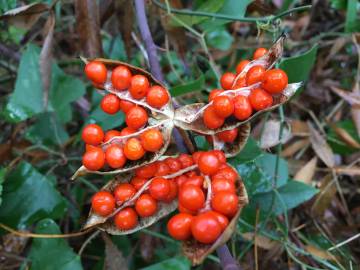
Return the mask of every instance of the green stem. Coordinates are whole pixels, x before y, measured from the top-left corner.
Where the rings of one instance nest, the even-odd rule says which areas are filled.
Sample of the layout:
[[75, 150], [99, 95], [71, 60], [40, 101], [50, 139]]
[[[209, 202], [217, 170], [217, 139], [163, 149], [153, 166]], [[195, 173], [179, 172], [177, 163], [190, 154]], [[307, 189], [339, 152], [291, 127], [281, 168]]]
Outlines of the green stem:
[[[304, 5], [306, 6], [297, 7], [280, 13], [276, 15], [272, 15], [263, 17], [243, 17], [241, 18], [237, 16], [231, 16], [224, 14], [211, 13], [199, 11], [194, 11], [187, 9], [182, 9], [170, 8], [171, 13], [179, 14], [195, 16], [208, 17], [213, 18], [230, 20], [244, 22], [264, 22], [273, 21], [280, 18], [288, 15], [294, 12], [298, 12], [303, 11], [310, 9], [313, 5]], [[157, 0], [152, 0], [153, 3], [160, 8], [164, 10], [169, 10], [168, 7]]]

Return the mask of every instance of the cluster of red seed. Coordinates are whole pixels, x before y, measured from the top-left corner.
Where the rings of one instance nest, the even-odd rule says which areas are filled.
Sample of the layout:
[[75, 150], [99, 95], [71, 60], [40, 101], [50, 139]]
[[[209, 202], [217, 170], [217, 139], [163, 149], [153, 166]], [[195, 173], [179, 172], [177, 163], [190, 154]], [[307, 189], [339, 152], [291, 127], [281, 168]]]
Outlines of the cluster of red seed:
[[[212, 90], [209, 96], [209, 102], [212, 101], [212, 104], [205, 109], [203, 116], [204, 124], [211, 129], [216, 129], [220, 127], [224, 124], [226, 118], [233, 117], [241, 121], [248, 119], [252, 115], [253, 111], [258, 111], [263, 110], [273, 105], [273, 95], [281, 94], [288, 84], [288, 78], [286, 73], [280, 69], [275, 69], [267, 70], [261, 65], [252, 66], [246, 73], [237, 78], [239, 75], [250, 62], [249, 60], [243, 60], [236, 66], [236, 73], [227, 72], [223, 74], [220, 80], [221, 85], [224, 90], [218, 89]], [[258, 83], [261, 83], [260, 87], [251, 90], [249, 95], [239, 94], [238, 95], [232, 94], [225, 95], [220, 93], [253, 85]], [[267, 53], [267, 49], [263, 48], [258, 48], [253, 55], [254, 60], [259, 59]]]
[[[88, 169], [94, 171], [99, 170], [107, 164], [111, 168], [116, 169], [124, 167], [127, 160], [139, 160], [144, 156], [146, 152], [157, 152], [164, 144], [163, 136], [160, 130], [156, 128], [149, 129], [143, 132], [137, 137], [132, 137], [126, 140], [122, 140], [118, 143], [116, 140], [112, 140], [113, 137], [120, 136], [126, 136], [132, 134], [136, 131], [128, 127], [124, 128], [122, 131], [110, 130], [104, 133], [100, 126], [93, 124], [89, 124], [82, 130], [82, 138], [86, 145], [86, 150], [83, 156], [82, 161], [83, 165]], [[101, 143], [111, 142], [108, 144], [101, 146]]]
[[[148, 217], [156, 214], [159, 202], [169, 203], [177, 197], [179, 201], [178, 208], [179, 212], [169, 220], [167, 227], [170, 235], [174, 238], [180, 240], [186, 240], [192, 237], [202, 243], [212, 243], [217, 239], [227, 226], [230, 218], [234, 216], [238, 209], [238, 199], [235, 184], [238, 175], [231, 167], [227, 165], [224, 153], [217, 150], [206, 152], [197, 152], [192, 155], [181, 154], [176, 158], [171, 157], [142, 167], [135, 171], [135, 175], [129, 183], [122, 183], [115, 187], [112, 193], [105, 191], [100, 191], [93, 196], [92, 203], [92, 210], [100, 216], [108, 216], [116, 210], [116, 205], [120, 206], [125, 202], [130, 200], [148, 181], [152, 181], [135, 200], [133, 205], [120, 210], [114, 217], [114, 223], [120, 230], [129, 230], [135, 227], [138, 223], [139, 218]], [[172, 178], [165, 177], [190, 167], [196, 163], [200, 175], [194, 169]], [[206, 193], [211, 190], [210, 206], [206, 205]], [[211, 176], [211, 187], [208, 187], [203, 175]]]
[[[103, 130], [96, 124], [89, 124], [83, 129], [82, 138], [86, 145], [86, 151], [83, 157], [83, 165], [90, 170], [98, 170], [102, 168], [106, 165], [114, 169], [122, 168], [126, 164], [126, 160], [137, 160], [142, 158], [146, 152], [155, 152], [159, 150], [164, 143], [162, 133], [156, 128], [150, 129], [142, 133], [139, 138], [133, 137], [120, 144], [115, 141], [104, 147], [98, 147], [103, 143], [109, 142], [113, 137], [130, 135], [145, 127], [148, 121], [148, 113], [143, 107], [127, 100], [121, 99], [116, 94], [106, 94], [101, 101], [101, 107], [103, 111], [109, 114], [115, 114], [120, 110], [125, 113], [125, 121], [127, 126], [120, 131], [116, 130], [109, 130], [104, 134]], [[133, 75], [128, 67], [120, 65], [111, 71], [111, 83], [114, 91], [123, 91], [128, 90], [132, 98], [137, 100], [145, 98], [145, 102], [149, 105], [157, 109], [161, 108], [169, 102], [169, 96], [167, 90], [158, 85], [151, 86], [147, 77], [143, 75]], [[85, 74], [92, 82], [96, 86], [102, 87], [106, 82], [110, 73], [104, 64], [98, 61], [93, 61], [86, 64], [85, 69]]]

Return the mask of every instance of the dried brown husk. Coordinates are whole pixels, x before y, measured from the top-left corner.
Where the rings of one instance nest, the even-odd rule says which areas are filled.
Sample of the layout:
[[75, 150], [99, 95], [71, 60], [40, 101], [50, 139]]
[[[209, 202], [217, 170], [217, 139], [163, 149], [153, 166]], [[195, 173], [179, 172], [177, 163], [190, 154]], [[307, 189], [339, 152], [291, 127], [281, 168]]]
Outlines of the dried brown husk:
[[134, 103], [142, 106], [150, 110], [150, 111], [154, 117], [161, 117], [165, 115], [168, 118], [172, 118], [174, 114], [174, 109], [172, 105], [170, 92], [168, 92], [169, 98], [169, 102], [160, 109], [155, 108], [151, 106], [146, 102], [145, 98], [139, 100], [131, 97], [130, 93], [126, 90], [120, 91], [113, 88], [111, 81], [111, 73], [113, 69], [120, 65], [125, 66], [130, 69], [133, 76], [138, 74], [143, 75], [147, 77], [151, 85], [159, 85], [168, 91], [166, 85], [165, 86], [148, 72], [141, 68], [131, 65], [127, 63], [115, 60], [101, 58], [89, 59], [82, 58], [84, 62], [95, 61], [101, 62], [107, 67], [108, 73], [108, 78], [104, 85], [96, 85], [95, 87], [98, 89], [105, 90], [110, 93], [116, 94], [120, 98]]
[[86, 174], [91, 173], [102, 175], [110, 175], [122, 173], [129, 171], [148, 164], [153, 162], [160, 158], [166, 151], [171, 139], [172, 130], [174, 125], [172, 120], [165, 120], [161, 122], [157, 122], [157, 125], [152, 125], [136, 133], [126, 136], [121, 136], [112, 138], [108, 143], [103, 144], [103, 148], [106, 148], [109, 143], [116, 143], [121, 145], [125, 140], [135, 137], [139, 137], [144, 131], [152, 128], [156, 128], [160, 130], [163, 136], [164, 143], [161, 149], [156, 152], [146, 152], [143, 158], [135, 161], [127, 160], [125, 166], [119, 169], [110, 169], [107, 171], [92, 171], [88, 170], [85, 166], [81, 166], [74, 174], [71, 178], [73, 180], [80, 176], [82, 176]]
[[[273, 105], [270, 107], [260, 111], [255, 112], [251, 117], [244, 121], [240, 121], [233, 116], [226, 118], [223, 126], [217, 129], [209, 129], [204, 123], [203, 119], [203, 115], [204, 107], [208, 106], [208, 104], [200, 103], [191, 104], [181, 107], [175, 111], [174, 122], [175, 126], [179, 127], [186, 130], [190, 130], [206, 135], [211, 135], [227, 130], [233, 129], [253, 120], [254, 119], [265, 112], [273, 110], [283, 104], [287, 102], [296, 92], [302, 85], [300, 81], [299, 83], [293, 83], [288, 85], [282, 94], [273, 96]], [[241, 93], [244, 89], [240, 89], [235, 91], [237, 91]], [[231, 90], [229, 91], [233, 92], [236, 90]], [[194, 117], [195, 114], [198, 117]], [[228, 92], [226, 90], [224, 93]]]
[[233, 157], [237, 155], [244, 147], [250, 135], [251, 127], [250, 123], [248, 122], [243, 125], [241, 125], [238, 129], [238, 133], [236, 139], [232, 142], [230, 143], [224, 142], [219, 139], [218, 139], [216, 135], [211, 135], [213, 139], [213, 146], [215, 150], [222, 150], [225, 154], [227, 158]]
[[233, 233], [236, 228], [237, 221], [240, 215], [242, 209], [248, 202], [248, 198], [246, 190], [244, 185], [240, 177], [237, 180], [237, 192], [239, 200], [239, 208], [237, 212], [231, 220], [228, 226], [216, 241], [212, 244], [203, 244], [198, 242], [193, 239], [188, 241], [184, 241], [182, 245], [182, 249], [185, 256], [191, 261], [193, 265], [198, 265], [202, 263], [206, 257], [210, 254], [217, 248], [225, 244], [231, 237]]

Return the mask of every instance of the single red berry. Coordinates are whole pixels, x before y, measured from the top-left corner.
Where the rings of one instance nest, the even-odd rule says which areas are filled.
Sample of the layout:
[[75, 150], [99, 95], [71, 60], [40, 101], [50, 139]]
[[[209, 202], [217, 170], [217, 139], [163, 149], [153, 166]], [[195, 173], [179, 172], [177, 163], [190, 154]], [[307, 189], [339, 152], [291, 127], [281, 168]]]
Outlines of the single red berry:
[[236, 80], [231, 89], [237, 89], [242, 88], [247, 86], [246, 78], [246, 74], [242, 76]]
[[120, 100], [120, 108], [125, 114], [132, 108], [136, 106], [134, 103], [126, 100]]
[[87, 63], [85, 67], [85, 73], [88, 79], [92, 81], [93, 83], [98, 84], [104, 84], [107, 78], [107, 71], [106, 66], [102, 63], [98, 61], [92, 61], [88, 63]]
[[170, 189], [170, 191], [168, 195], [164, 201], [168, 203], [172, 201], [177, 197], [178, 191], [178, 187], [176, 181], [173, 179], [169, 179]]
[[203, 192], [202, 189], [196, 186], [192, 185], [186, 185], [188, 186], [184, 186], [180, 187], [178, 198], [179, 198], [179, 203], [186, 208], [193, 211], [196, 211], [200, 209], [204, 206], [205, 201], [205, 197]]
[[133, 134], [137, 132], [135, 129], [128, 127], [126, 127], [122, 129], [120, 133], [122, 137], [123, 136], [127, 136]]
[[135, 207], [136, 211], [140, 217], [148, 217], [154, 215], [157, 210], [157, 203], [155, 199], [153, 198], [148, 194], [142, 194], [140, 196], [135, 203]]
[[120, 131], [114, 130], [110, 130], [106, 132], [104, 138], [104, 142], [106, 142], [110, 141], [113, 137], [122, 136]]
[[262, 85], [262, 88], [271, 94], [277, 94], [282, 93], [288, 84], [288, 77], [286, 73], [283, 70], [279, 69], [274, 69], [266, 71]]
[[268, 51], [266, 48], [259, 48], [257, 49], [256, 49], [253, 55], [253, 59], [255, 60], [260, 58], [265, 55]]
[[225, 179], [216, 179], [211, 182], [212, 190], [213, 194], [215, 194], [222, 191], [226, 191], [234, 193], [236, 192], [235, 185], [233, 181]]
[[170, 192], [170, 185], [169, 180], [166, 179], [161, 177], [157, 177], [152, 180], [149, 187], [149, 192], [152, 197], [157, 200], [165, 200], [169, 194]]
[[127, 207], [117, 213], [114, 218], [114, 222], [117, 228], [121, 230], [129, 230], [135, 228], [138, 223], [138, 218], [137, 214], [133, 208]]
[[85, 167], [89, 170], [92, 171], [96, 171], [101, 169], [105, 164], [105, 155], [102, 149], [98, 147], [95, 147], [90, 150], [91, 151], [86, 151], [82, 158], [82, 162]]
[[226, 72], [221, 76], [220, 81], [221, 87], [226, 90], [227, 90], [231, 89], [234, 81], [236, 77], [236, 75], [230, 72]]
[[174, 216], [168, 221], [167, 225], [167, 229], [169, 233], [169, 235], [175, 239], [180, 240], [186, 240], [190, 238], [191, 236], [191, 225], [193, 218], [193, 216], [189, 214], [185, 213], [179, 213]]
[[184, 183], [183, 182], [181, 187], [184, 187], [190, 185], [194, 185], [200, 188], [201, 188], [203, 187], [204, 177], [202, 176], [195, 175], [197, 176], [188, 177], [186, 181]]
[[200, 214], [192, 219], [191, 230], [193, 236], [198, 242], [206, 244], [210, 244], [214, 242], [220, 236], [222, 229], [222, 228], [217, 219], [213, 214], [207, 212], [205, 213]]
[[136, 191], [135, 187], [131, 184], [127, 183], [121, 183], [117, 185], [114, 190], [114, 196], [117, 202], [121, 204], [133, 197], [135, 195]]
[[155, 163], [151, 163], [147, 165], [145, 165], [135, 170], [135, 175], [139, 177], [148, 179], [153, 177], [155, 174], [157, 170], [157, 164]]
[[176, 176], [175, 180], [177, 184], [178, 188], [180, 188], [184, 183], [188, 181], [188, 177], [184, 175], [181, 175], [177, 177]]
[[234, 98], [234, 115], [238, 120], [242, 121], [247, 119], [251, 116], [252, 112], [252, 107], [250, 103], [249, 99], [247, 96], [239, 95]]
[[250, 61], [248, 60], [241, 60], [236, 67], [236, 72], [237, 74], [241, 73], [243, 69], [244, 69], [246, 65], [250, 63]]
[[182, 166], [180, 161], [175, 158], [170, 157], [166, 159], [165, 158], [165, 163], [169, 166], [171, 173], [174, 173], [180, 170], [181, 170]]
[[221, 230], [224, 231], [227, 227], [229, 223], [229, 221], [227, 217], [222, 214], [215, 211], [210, 211], [206, 212], [209, 213], [215, 216], [221, 227]]
[[102, 98], [101, 103], [100, 105], [103, 111], [108, 114], [113, 114], [117, 113], [120, 109], [120, 100], [116, 95], [112, 94], [107, 94]]
[[151, 106], [158, 109], [162, 108], [165, 105], [169, 102], [169, 95], [166, 89], [158, 85], [154, 85], [156, 86], [152, 86], [149, 90], [146, 97], [146, 102]]
[[224, 118], [229, 117], [234, 111], [234, 104], [232, 98], [231, 98], [227, 96], [218, 96], [213, 99], [213, 105], [215, 112], [219, 117]]
[[203, 119], [204, 123], [208, 128], [212, 129], [216, 129], [220, 127], [224, 124], [224, 118], [218, 116], [213, 106], [211, 105], [204, 110]]
[[218, 89], [213, 89], [210, 93], [208, 99], [209, 103], [211, 101], [217, 96], [223, 92], [224, 92], [224, 90]]
[[125, 165], [126, 161], [126, 156], [125, 158], [124, 152], [121, 146], [114, 144], [113, 144], [108, 147], [107, 148], [105, 152], [105, 158], [107, 163], [110, 167], [115, 169], [120, 168], [121, 168]]
[[193, 159], [190, 155], [182, 153], [178, 156], [178, 159], [180, 162], [182, 166], [182, 168], [186, 168], [192, 166], [194, 163]]
[[97, 214], [102, 216], [106, 216], [110, 214], [114, 211], [115, 207], [115, 200], [113, 196], [110, 192], [106, 191], [100, 191], [96, 193], [95, 193], [93, 197], [92, 198], [92, 210]]
[[138, 129], [142, 127], [146, 124], [148, 120], [148, 116], [146, 110], [139, 106], [137, 106], [132, 108], [127, 112], [126, 116], [125, 121], [128, 127], [132, 128], [137, 130]]
[[150, 84], [148, 79], [143, 75], [135, 75], [131, 78], [131, 82], [130, 86], [129, 91], [132, 97], [136, 99], [140, 99], [144, 98], [147, 94], [149, 90]]
[[264, 67], [260, 66], [254, 66], [250, 68], [246, 75], [246, 84], [249, 86], [256, 83], [261, 82], [263, 81], [264, 77], [266, 71]]
[[97, 145], [101, 144], [104, 138], [104, 133], [100, 126], [99, 126], [95, 124], [89, 124], [83, 129], [82, 133], [82, 137], [83, 141], [87, 144], [93, 145]]
[[202, 153], [206, 153], [203, 151], [199, 151], [195, 152], [192, 154], [193, 160], [197, 165], [199, 160], [199, 159]]
[[164, 144], [163, 137], [162, 133], [158, 130], [160, 129], [153, 128], [142, 133], [140, 137], [141, 137], [141, 141], [142, 145], [146, 151], [155, 152], [159, 150], [163, 145]]
[[140, 141], [136, 138], [131, 138], [126, 141], [123, 151], [127, 159], [133, 160], [137, 160], [141, 158], [145, 155], [145, 151], [142, 146]]
[[214, 195], [211, 201], [211, 207], [216, 211], [229, 217], [231, 217], [235, 215], [238, 209], [238, 198], [236, 194], [232, 192], [226, 191], [221, 191], [219, 192], [214, 194]]
[[235, 182], [238, 177], [238, 175], [236, 171], [232, 168], [226, 165], [226, 167], [222, 168], [221, 168], [211, 177], [212, 181], [217, 181], [218, 179], [223, 180], [227, 180], [232, 182], [235, 183]]
[[158, 161], [156, 165], [157, 165], [157, 170], [155, 174], [155, 176], [163, 176], [167, 175], [171, 173], [169, 166], [163, 161]]
[[205, 152], [200, 155], [198, 163], [199, 170], [204, 174], [208, 175], [212, 175], [216, 173], [218, 170], [221, 163], [218, 158], [216, 154], [212, 152]]
[[222, 141], [227, 143], [231, 143], [234, 142], [238, 134], [238, 130], [239, 129], [235, 128], [234, 129], [223, 131], [215, 135]]
[[121, 66], [117, 66], [112, 72], [111, 79], [113, 86], [116, 90], [120, 90], [120, 91], [128, 89], [130, 86], [130, 84], [132, 76], [131, 71], [125, 66], [119, 65]]
[[249, 96], [249, 100], [251, 105], [254, 110], [259, 111], [265, 109], [269, 107], [273, 104], [273, 100], [272, 96], [262, 89], [261, 88], [257, 88], [257, 89], [252, 90]]
[[143, 178], [136, 176], [131, 179], [130, 184], [137, 190], [141, 189], [141, 188], [147, 181], [147, 179], [145, 178]]

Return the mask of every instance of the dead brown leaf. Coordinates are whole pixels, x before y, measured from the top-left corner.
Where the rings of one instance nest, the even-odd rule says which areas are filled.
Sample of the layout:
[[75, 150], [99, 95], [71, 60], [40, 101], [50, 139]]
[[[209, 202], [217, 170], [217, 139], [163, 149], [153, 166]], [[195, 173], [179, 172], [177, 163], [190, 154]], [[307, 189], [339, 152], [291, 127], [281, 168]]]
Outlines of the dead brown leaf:
[[304, 148], [310, 143], [309, 139], [301, 139], [303, 140], [298, 140], [285, 147], [281, 154], [284, 157], [290, 157], [292, 156], [299, 151]]
[[102, 237], [105, 243], [105, 268], [103, 269], [112, 270], [128, 270], [127, 263], [127, 262], [122, 253], [112, 241], [110, 237], [106, 234], [102, 232]]
[[[268, 237], [261, 235], [256, 235], [256, 242], [259, 247], [266, 250], [271, 250], [279, 246], [279, 243], [268, 238]], [[249, 241], [253, 241], [255, 237], [255, 234], [251, 232], [249, 232], [241, 235], [245, 240]]]
[[6, 21], [10, 24], [14, 25], [17, 27], [22, 28], [26, 30], [28, 30], [37, 22], [41, 15], [43, 13], [49, 10], [49, 6], [47, 4], [43, 3], [34, 3], [27, 5], [16, 8], [8, 11], [2, 15], [0, 16], [0, 20], [2, 20]]
[[102, 48], [100, 32], [100, 18], [98, 6], [96, 0], [75, 0], [75, 6], [77, 29], [79, 37], [79, 46], [86, 57], [94, 58], [102, 56]]
[[301, 169], [300, 168], [296, 174], [295, 173], [294, 180], [296, 180], [302, 182], [306, 184], [311, 184], [313, 177], [315, 173], [317, 161], [317, 157], [313, 157], [310, 161], [305, 164]]
[[284, 144], [291, 139], [291, 132], [288, 123], [285, 123], [283, 127], [282, 128], [281, 141], [280, 139], [281, 122], [277, 120], [268, 120], [265, 124], [263, 128], [263, 130], [260, 141], [260, 147], [265, 149], [268, 148], [278, 145], [280, 143]]
[[318, 248], [312, 245], [306, 245], [305, 248], [306, 251], [316, 257], [318, 257], [325, 260], [336, 260], [336, 257], [329, 252], [325, 250]]
[[323, 215], [325, 211], [329, 206], [337, 191], [335, 181], [333, 181], [333, 175], [330, 173], [325, 176], [320, 182], [321, 184], [320, 188], [320, 192], [316, 195], [316, 199], [312, 207], [311, 211], [314, 216], [321, 216]]
[[323, 137], [313, 126], [309, 121], [308, 124], [310, 132], [310, 139], [312, 146], [313, 149], [319, 158], [330, 168], [334, 167], [335, 163], [335, 158], [334, 154], [332, 150], [326, 141]]
[[[358, 55], [358, 62], [357, 73], [355, 79], [354, 85], [352, 91], [352, 93], [358, 96], [360, 96], [360, 44], [359, 46], [360, 38], [360, 34], [356, 33], [358, 34], [353, 34], [353, 41], [356, 47]], [[358, 134], [360, 137], [360, 108], [351, 107], [352, 118], [353, 120], [357, 129]]]
[[309, 134], [309, 129], [307, 123], [304, 121], [298, 120], [294, 119], [296, 120], [291, 120], [291, 131], [294, 136], [308, 136]]

